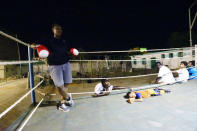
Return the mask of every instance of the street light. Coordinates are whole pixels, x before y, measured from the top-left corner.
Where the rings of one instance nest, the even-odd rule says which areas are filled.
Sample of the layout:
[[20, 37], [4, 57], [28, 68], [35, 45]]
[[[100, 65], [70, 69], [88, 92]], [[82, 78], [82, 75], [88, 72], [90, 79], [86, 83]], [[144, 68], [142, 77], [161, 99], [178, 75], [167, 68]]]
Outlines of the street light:
[[190, 41], [189, 39], [190, 43], [190, 47], [192, 47], [192, 29], [197, 16], [197, 10], [196, 12], [193, 20], [191, 20], [191, 10], [193, 6], [197, 3], [197, 0], [195, 0], [191, 5], [188, 10], [189, 16], [189, 31]]

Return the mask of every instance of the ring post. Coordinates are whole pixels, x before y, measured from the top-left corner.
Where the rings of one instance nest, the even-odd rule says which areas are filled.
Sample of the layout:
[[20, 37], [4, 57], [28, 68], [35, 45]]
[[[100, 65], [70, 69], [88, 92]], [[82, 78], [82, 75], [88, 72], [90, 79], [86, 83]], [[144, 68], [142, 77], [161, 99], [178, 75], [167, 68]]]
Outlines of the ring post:
[[[34, 80], [33, 67], [33, 63], [31, 63], [33, 53], [32, 55], [32, 50], [28, 45], [28, 53], [29, 67], [29, 77], [30, 85], [30, 89], [33, 89], [34, 87]], [[31, 93], [31, 99], [33, 104], [36, 105], [35, 91], [33, 90]]]

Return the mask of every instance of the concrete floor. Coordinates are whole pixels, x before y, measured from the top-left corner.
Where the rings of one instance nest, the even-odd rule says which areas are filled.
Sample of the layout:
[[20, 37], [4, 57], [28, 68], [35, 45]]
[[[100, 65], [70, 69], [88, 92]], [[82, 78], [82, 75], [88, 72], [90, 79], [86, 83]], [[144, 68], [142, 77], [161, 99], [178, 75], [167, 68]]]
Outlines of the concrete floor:
[[171, 93], [145, 99], [144, 98], [144, 102], [137, 102], [133, 104], [128, 104], [123, 97], [125, 94], [110, 95], [105, 97], [95, 98], [81, 99], [75, 100], [75, 106], [71, 108], [70, 112], [66, 113], [58, 110], [57, 111], [55, 106], [39, 107], [33, 116], [24, 128], [24, 131], [67, 131], [65, 130], [74, 131], [132, 131], [171, 131], [197, 131], [197, 80], [193, 80], [186, 83], [166, 86], [164, 88], [170, 89], [172, 91]]

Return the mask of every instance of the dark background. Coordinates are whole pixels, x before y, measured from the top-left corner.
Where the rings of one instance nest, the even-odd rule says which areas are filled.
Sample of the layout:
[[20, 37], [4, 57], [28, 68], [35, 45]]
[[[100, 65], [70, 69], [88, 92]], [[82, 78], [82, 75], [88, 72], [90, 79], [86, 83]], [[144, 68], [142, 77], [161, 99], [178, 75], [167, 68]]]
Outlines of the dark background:
[[[133, 0], [111, 1], [108, 0], [104, 1], [92, 1], [60, 0], [53, 1], [43, 0], [37, 1], [21, 0], [1, 2], [0, 9], [0, 26], [5, 32], [17, 34], [20, 39], [26, 42], [31, 43], [43, 38], [51, 35], [51, 25], [54, 23], [58, 23], [62, 25], [64, 30], [64, 38], [70, 41], [74, 47], [81, 48], [88, 51], [97, 50], [121, 50], [128, 49], [139, 46], [139, 47], [156, 48], [163, 48], [170, 47], [169, 42], [170, 35], [174, 32], [183, 32], [188, 35], [189, 31], [188, 18], [188, 8], [194, 0]], [[193, 17], [197, 8], [194, 6], [192, 12]], [[197, 24], [195, 24], [193, 31], [197, 31]], [[188, 47], [189, 45], [189, 37], [188, 39]]]

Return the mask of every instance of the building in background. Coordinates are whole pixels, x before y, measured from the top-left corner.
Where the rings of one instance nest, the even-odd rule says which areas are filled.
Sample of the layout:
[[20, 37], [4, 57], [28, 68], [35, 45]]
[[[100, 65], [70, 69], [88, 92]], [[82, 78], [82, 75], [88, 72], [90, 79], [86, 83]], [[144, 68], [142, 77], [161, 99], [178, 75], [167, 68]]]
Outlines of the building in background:
[[195, 50], [191, 48], [183, 48], [185, 49], [178, 50], [174, 50], [158, 52], [152, 52], [144, 54], [136, 55], [134, 55], [130, 56], [132, 65], [132, 68], [144, 68], [151, 69], [155, 68], [156, 65], [155, 65], [157, 61], [159, 61], [165, 65], [166, 65], [171, 69], [175, 69], [179, 67], [181, 61], [190, 61], [195, 60]]

